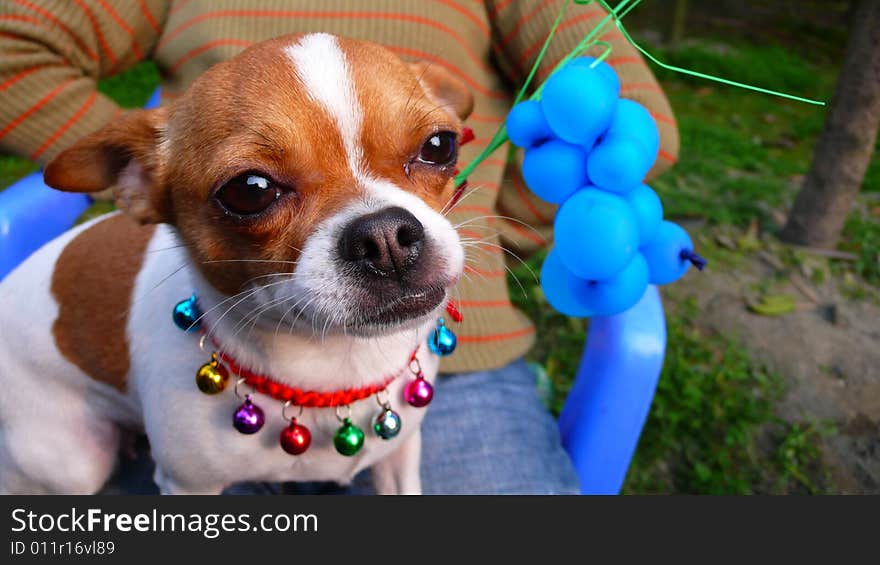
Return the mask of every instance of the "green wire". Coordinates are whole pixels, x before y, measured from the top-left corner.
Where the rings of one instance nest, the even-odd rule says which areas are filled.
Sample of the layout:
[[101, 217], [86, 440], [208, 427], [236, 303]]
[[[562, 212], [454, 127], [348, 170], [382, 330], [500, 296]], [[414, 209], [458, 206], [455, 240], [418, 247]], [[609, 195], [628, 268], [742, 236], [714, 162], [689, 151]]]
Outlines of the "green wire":
[[[810, 99], [743, 83], [726, 79], [712, 75], [698, 72], [667, 64], [659, 60], [654, 56], [635, 42], [623, 25], [621, 19], [635, 6], [642, 0], [636, 0], [635, 4], [618, 16], [615, 17], [615, 23], [617, 27], [627, 41], [647, 58], [659, 66], [668, 70], [732, 86], [738, 87], [797, 101], [815, 105], [824, 106], [825, 102]], [[595, 0], [606, 9], [610, 9], [604, 0]], [[620, 4], [625, 4], [625, 1]]]
[[[478, 156], [474, 159], [455, 176], [454, 180], [456, 187], [465, 180], [476, 167], [499, 147], [507, 142], [506, 125], [502, 124], [493, 136], [489, 143]], [[514, 100], [513, 106], [520, 102], [538, 69], [541, 61], [544, 57], [552, 39], [567, 10], [570, 0], [567, 0], [560, 10], [548, 35], [526, 79]]]
[[[609, 56], [612, 47], [606, 42], [594, 38], [604, 32], [604, 28], [612, 21], [627, 41], [643, 55], [657, 65], [671, 71], [699, 78], [814, 105], [825, 106], [824, 102], [759, 87], [667, 64], [658, 59], [634, 41], [622, 23], [622, 19], [642, 1], [640, 0], [622, 0], [612, 9], [605, 0], [567, 0], [563, 5], [525, 81], [514, 100], [513, 106], [521, 101], [530, 85], [571, 2], [580, 5], [587, 5], [595, 1], [607, 11], [607, 15], [556, 65], [547, 78], [556, 73], [571, 60], [595, 45], [605, 45], [605, 50], [591, 66], [595, 66]], [[460, 186], [477, 166], [502, 145], [508, 141], [506, 127], [503, 123], [498, 129], [487, 146], [463, 169], [454, 178], [455, 185]], [[546, 79], [528, 99], [539, 100]]]

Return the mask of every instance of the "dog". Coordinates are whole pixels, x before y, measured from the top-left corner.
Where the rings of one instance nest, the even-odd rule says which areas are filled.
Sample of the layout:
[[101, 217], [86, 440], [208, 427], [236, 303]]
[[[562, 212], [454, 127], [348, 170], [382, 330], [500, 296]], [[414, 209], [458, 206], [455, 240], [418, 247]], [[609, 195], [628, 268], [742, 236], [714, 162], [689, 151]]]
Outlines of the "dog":
[[[440, 359], [424, 346], [464, 269], [463, 245], [444, 215], [457, 192], [453, 180], [464, 121], [474, 103], [466, 86], [440, 66], [402, 60], [377, 44], [320, 33], [280, 37], [252, 46], [234, 58], [211, 67], [168, 107], [130, 112], [60, 153], [44, 170], [46, 184], [63, 191], [95, 193], [112, 188], [119, 211], [78, 226], [42, 247], [0, 284], [0, 493], [96, 493], [112, 474], [126, 429], [144, 431], [156, 466], [154, 478], [162, 494], [214, 494], [239, 481], [350, 481], [360, 471], [370, 467], [378, 494], [419, 494], [420, 425], [425, 409], [403, 403], [404, 388], [420, 368], [427, 383], [434, 381]], [[336, 408], [292, 405], [256, 392], [231, 369], [258, 374], [281, 386], [326, 396], [340, 391], [386, 389]], [[213, 352], [227, 368], [229, 383], [218, 395], [202, 395], [193, 377]], [[248, 395], [263, 408], [265, 423], [259, 432], [248, 436], [232, 427], [232, 415]], [[362, 449], [350, 457], [338, 453], [332, 437], [343, 421], [367, 431]], [[311, 433], [311, 446], [294, 456], [279, 447], [279, 435], [293, 419]], [[403, 423], [399, 435], [386, 440], [371, 433], [377, 410], [391, 404]], [[171, 314], [177, 303], [195, 293], [200, 314], [187, 332], [175, 327]]]

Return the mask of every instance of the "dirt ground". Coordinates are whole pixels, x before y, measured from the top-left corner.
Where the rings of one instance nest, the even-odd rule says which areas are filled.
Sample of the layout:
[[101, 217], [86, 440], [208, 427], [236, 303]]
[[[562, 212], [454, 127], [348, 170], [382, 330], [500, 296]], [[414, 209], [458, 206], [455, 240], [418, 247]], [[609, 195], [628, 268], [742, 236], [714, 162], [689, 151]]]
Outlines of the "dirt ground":
[[[754, 357], [785, 378], [788, 392], [779, 407], [779, 416], [791, 421], [806, 419], [833, 423], [835, 431], [824, 438], [823, 452], [835, 491], [850, 493], [880, 493], [880, 307], [875, 296], [853, 298], [835, 277], [829, 277], [823, 285], [807, 281], [800, 269], [792, 269], [765, 251], [758, 250], [741, 258], [733, 268], [725, 267], [689, 275], [665, 291], [668, 306], [674, 309], [676, 301], [693, 296], [699, 305], [701, 323], [719, 332], [738, 336]], [[766, 293], [768, 279], [774, 281], [771, 292], [788, 294], [796, 299], [795, 311], [779, 316], [758, 315], [747, 306], [763, 288]], [[793, 270], [796, 283], [790, 281]]]

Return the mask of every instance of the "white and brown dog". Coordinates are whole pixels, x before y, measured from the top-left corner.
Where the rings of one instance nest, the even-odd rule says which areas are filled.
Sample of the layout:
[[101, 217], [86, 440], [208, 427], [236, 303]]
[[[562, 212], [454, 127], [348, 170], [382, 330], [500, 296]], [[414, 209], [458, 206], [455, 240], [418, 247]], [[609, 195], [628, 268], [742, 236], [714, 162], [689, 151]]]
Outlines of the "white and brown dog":
[[[426, 339], [463, 269], [464, 255], [457, 233], [441, 213], [454, 194], [452, 179], [463, 120], [473, 103], [467, 88], [440, 67], [402, 61], [379, 45], [318, 34], [278, 38], [255, 46], [209, 70], [169, 107], [129, 113], [60, 154], [44, 171], [47, 184], [66, 191], [95, 192], [112, 187], [121, 212], [77, 227], [42, 248], [0, 283], [0, 493], [92, 493], [100, 489], [114, 469], [123, 428], [144, 429], [156, 464], [155, 480], [163, 493], [218, 493], [234, 481], [346, 481], [370, 466], [379, 493], [419, 493], [420, 409], [399, 402], [407, 376], [393, 380], [386, 391], [405, 424], [399, 436], [386, 441], [369, 432], [378, 407], [373, 397], [351, 404], [351, 421], [368, 431], [363, 449], [351, 458], [337, 454], [331, 439], [340, 422], [333, 408], [306, 408], [297, 420], [312, 431], [312, 447], [295, 457], [278, 447], [278, 435], [286, 425], [279, 401], [263, 397], [266, 425], [256, 436], [240, 435], [231, 425], [231, 414], [240, 403], [230, 386], [218, 396], [204, 396], [194, 384], [194, 372], [207, 360], [196, 335], [174, 328], [170, 313], [177, 302], [197, 291], [204, 327], [221, 350], [241, 365], [286, 385], [318, 393], [363, 388], [406, 369], [411, 352]], [[435, 377], [439, 360], [422, 347], [417, 356], [429, 380]]]

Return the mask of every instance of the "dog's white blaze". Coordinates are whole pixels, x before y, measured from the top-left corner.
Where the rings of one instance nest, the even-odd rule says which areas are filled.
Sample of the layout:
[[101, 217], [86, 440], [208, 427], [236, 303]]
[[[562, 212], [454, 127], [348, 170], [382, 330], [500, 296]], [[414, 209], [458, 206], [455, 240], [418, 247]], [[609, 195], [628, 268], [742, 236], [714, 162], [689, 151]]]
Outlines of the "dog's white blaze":
[[293, 62], [296, 73], [305, 86], [311, 99], [323, 107], [336, 123], [346, 151], [348, 164], [355, 178], [361, 176], [362, 151], [359, 141], [363, 118], [362, 111], [356, 95], [350, 66], [335, 37], [325, 33], [316, 33], [303, 36], [296, 44], [285, 47], [285, 52]]

